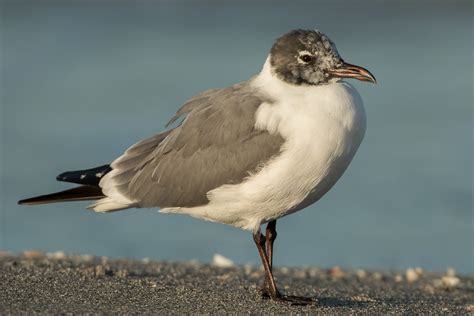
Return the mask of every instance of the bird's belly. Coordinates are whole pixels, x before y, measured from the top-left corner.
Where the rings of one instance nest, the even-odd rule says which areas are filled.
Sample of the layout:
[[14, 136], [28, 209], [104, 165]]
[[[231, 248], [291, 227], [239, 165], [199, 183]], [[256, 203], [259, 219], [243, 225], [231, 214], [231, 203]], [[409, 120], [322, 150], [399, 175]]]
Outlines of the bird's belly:
[[309, 132], [313, 137], [307, 141], [301, 140], [290, 149], [282, 155], [281, 166], [274, 165], [275, 168], [282, 168], [281, 172], [275, 169], [275, 182], [272, 192], [278, 192], [272, 196], [276, 203], [266, 216], [265, 222], [297, 211], [319, 200], [337, 181], [342, 175], [353, 158], [362, 138], [359, 132], [355, 130], [348, 130], [341, 125], [333, 124], [330, 133], [323, 127]]
[[256, 128], [263, 129], [271, 133], [279, 133], [286, 140], [280, 152], [269, 161], [256, 173], [251, 175], [240, 184], [224, 185], [208, 192], [209, 203], [202, 206], [177, 210], [201, 218], [228, 224], [245, 229], [256, 230], [261, 224], [297, 211], [321, 198], [335, 183], [345, 171], [361, 142], [365, 131], [365, 112], [359, 96], [350, 85], [337, 84], [327, 87], [323, 98], [320, 93], [303, 97], [295, 103], [283, 102], [275, 104], [261, 105], [256, 115]]
[[[313, 156], [308, 155], [308, 167], [301, 171], [307, 174], [306, 180], [295, 181], [294, 188], [305, 188], [305, 192], [301, 192], [297, 189], [292, 192], [294, 196], [298, 196], [298, 201], [295, 201], [294, 205], [285, 212], [285, 215], [298, 211], [318, 201], [324, 194], [328, 192], [344, 173], [354, 156], [356, 149], [338, 144], [334, 144], [334, 146], [326, 146], [326, 153], [319, 153]], [[321, 159], [322, 155], [325, 158]]]
[[[287, 142], [284, 146], [282, 153], [273, 159], [257, 173], [253, 175], [241, 184], [233, 185], [224, 185], [208, 193], [210, 203], [203, 208], [205, 218], [247, 229], [253, 229], [266, 222], [295, 212], [317, 201], [331, 188], [344, 172], [352, 159], [362, 139], [363, 134], [358, 130], [349, 130], [343, 126], [332, 125], [331, 132], [327, 133], [327, 129], [321, 126], [307, 131], [306, 135]], [[201, 212], [197, 217], [203, 217]]]

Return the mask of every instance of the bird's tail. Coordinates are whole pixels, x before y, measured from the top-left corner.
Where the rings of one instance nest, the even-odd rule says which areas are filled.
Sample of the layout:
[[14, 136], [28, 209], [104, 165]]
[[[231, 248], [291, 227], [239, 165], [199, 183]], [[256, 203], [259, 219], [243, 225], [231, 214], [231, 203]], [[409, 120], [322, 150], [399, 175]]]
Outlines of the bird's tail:
[[59, 202], [76, 201], [94, 200], [102, 198], [105, 196], [102, 192], [101, 188], [96, 186], [87, 185], [83, 185], [78, 187], [54, 193], [30, 198], [18, 201], [18, 204], [25, 205], [31, 205], [53, 203]]
[[75, 201], [96, 200], [105, 197], [99, 185], [101, 178], [106, 174], [112, 170], [110, 165], [103, 165], [98, 167], [90, 169], [65, 172], [57, 176], [57, 180], [79, 184], [80, 186], [70, 189], [54, 193], [21, 200], [17, 203], [25, 205], [31, 205], [53, 203], [60, 202]]

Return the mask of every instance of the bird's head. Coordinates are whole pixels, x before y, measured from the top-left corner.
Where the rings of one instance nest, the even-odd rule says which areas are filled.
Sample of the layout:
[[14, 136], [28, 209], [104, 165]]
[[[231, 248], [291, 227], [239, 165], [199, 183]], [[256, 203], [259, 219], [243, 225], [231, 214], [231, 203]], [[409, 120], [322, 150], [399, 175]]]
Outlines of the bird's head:
[[300, 85], [304, 84], [311, 85], [318, 85], [336, 82], [344, 78], [353, 78], [364, 81], [376, 83], [375, 77], [367, 70], [361, 67], [346, 63], [342, 59], [339, 54], [334, 43], [324, 34], [316, 30], [293, 30], [277, 39], [270, 52], [270, 64], [274, 73], [281, 79], [289, 83]]

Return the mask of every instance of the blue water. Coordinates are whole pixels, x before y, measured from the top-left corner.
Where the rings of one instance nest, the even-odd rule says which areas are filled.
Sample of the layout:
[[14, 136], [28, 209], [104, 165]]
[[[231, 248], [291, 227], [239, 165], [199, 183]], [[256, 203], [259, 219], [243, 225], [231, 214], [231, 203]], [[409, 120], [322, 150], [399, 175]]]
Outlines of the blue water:
[[473, 255], [473, 53], [472, 2], [309, 1], [267, 2], [131, 2], [51, 2], [3, 1], [1, 21], [1, 186], [0, 249], [17, 252], [28, 249], [135, 258], [148, 257], [164, 260], [211, 260], [213, 253], [221, 253], [239, 263], [258, 263], [258, 256], [249, 233], [219, 224], [200, 221], [186, 216], [158, 214], [155, 210], [132, 210], [103, 215], [84, 210], [88, 203], [59, 204], [33, 207], [16, 206], [17, 199], [62, 189], [69, 186], [55, 181], [55, 176], [65, 170], [92, 167], [109, 162], [137, 140], [159, 132], [178, 106], [197, 92], [213, 87], [223, 87], [248, 78], [258, 72], [275, 37], [293, 28], [318, 28], [331, 36], [345, 60], [369, 68], [379, 80], [377, 86], [353, 81], [365, 101], [369, 121], [366, 138], [348, 171], [332, 190], [317, 204], [279, 221], [275, 261], [280, 265], [305, 265], [400, 269], [412, 266], [441, 271], [450, 265], [462, 272], [474, 272]]

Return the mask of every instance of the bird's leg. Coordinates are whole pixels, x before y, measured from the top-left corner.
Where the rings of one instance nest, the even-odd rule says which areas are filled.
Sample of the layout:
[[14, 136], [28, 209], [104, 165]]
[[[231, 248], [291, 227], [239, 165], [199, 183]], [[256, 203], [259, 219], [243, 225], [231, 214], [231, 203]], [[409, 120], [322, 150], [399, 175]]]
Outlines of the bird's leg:
[[266, 252], [265, 245], [266, 244], [265, 237], [261, 233], [260, 228], [253, 234], [253, 238], [257, 247], [259, 254], [260, 255], [265, 272], [265, 281], [266, 287], [269, 293], [268, 294], [271, 298], [276, 300], [280, 298], [281, 296], [277, 289], [274, 279], [272, 271], [270, 265]]
[[273, 264], [272, 266], [273, 258], [273, 245], [275, 240], [277, 236], [276, 227], [276, 220], [275, 220], [268, 222], [266, 229], [266, 248], [267, 256], [269, 263], [270, 269], [272, 272]]
[[[292, 305], [310, 305], [315, 303], [314, 299], [302, 297], [281, 295], [276, 286], [272, 271], [272, 262], [271, 264], [272, 251], [273, 242], [276, 237], [276, 233], [275, 229], [276, 221], [272, 222], [269, 228], [267, 225], [267, 236], [262, 236], [260, 228], [253, 234], [253, 238], [257, 247], [265, 271], [264, 294], [276, 301]], [[270, 245], [266, 243], [270, 241]], [[266, 252], [268, 248], [269, 253]]]
[[[267, 258], [269, 263], [270, 269], [273, 273], [273, 245], [275, 240], [277, 236], [276, 227], [276, 220], [275, 220], [268, 222], [266, 229], [266, 250]], [[263, 297], [270, 297], [270, 295], [267, 281], [265, 278], [263, 286], [261, 290], [261, 293]]]

